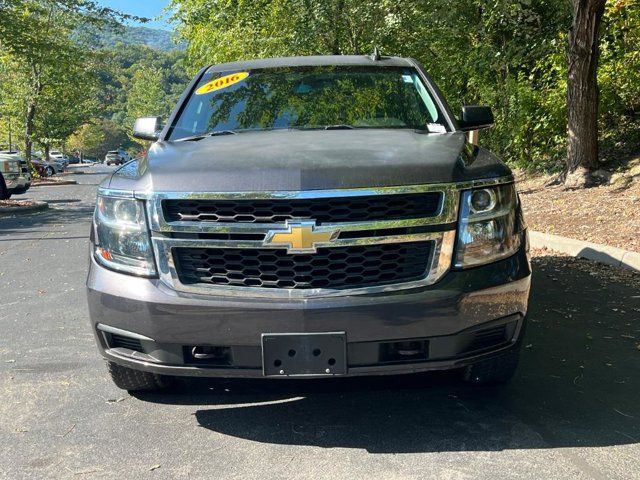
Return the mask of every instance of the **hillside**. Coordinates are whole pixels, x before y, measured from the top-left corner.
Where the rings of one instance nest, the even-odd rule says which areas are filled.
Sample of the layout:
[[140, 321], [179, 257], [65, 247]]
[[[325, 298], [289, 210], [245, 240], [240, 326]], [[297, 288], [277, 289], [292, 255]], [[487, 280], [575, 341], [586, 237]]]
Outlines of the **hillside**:
[[172, 34], [170, 31], [138, 26], [127, 26], [122, 29], [118, 29], [99, 31], [85, 31], [81, 34], [92, 43], [103, 48], [111, 48], [118, 44], [129, 45], [145, 45], [151, 48], [162, 51], [180, 50], [184, 50], [184, 45], [174, 43], [172, 39]]

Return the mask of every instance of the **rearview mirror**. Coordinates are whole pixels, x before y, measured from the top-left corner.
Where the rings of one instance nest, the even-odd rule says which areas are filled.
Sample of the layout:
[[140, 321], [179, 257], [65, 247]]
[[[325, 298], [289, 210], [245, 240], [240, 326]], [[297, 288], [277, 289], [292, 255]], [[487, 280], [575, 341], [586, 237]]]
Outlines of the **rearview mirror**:
[[462, 114], [459, 122], [460, 129], [467, 132], [481, 129], [490, 128], [494, 123], [494, 117], [491, 108], [487, 106], [481, 106], [471, 105], [462, 107]]
[[136, 119], [133, 129], [133, 137], [144, 140], [154, 141], [158, 140], [161, 128], [160, 123], [160, 117], [144, 117]]

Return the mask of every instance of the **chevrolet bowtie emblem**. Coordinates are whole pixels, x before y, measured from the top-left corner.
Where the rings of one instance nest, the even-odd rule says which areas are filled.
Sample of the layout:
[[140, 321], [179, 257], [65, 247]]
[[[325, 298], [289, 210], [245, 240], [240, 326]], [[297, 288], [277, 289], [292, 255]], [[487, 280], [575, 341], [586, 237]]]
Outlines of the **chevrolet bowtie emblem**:
[[316, 226], [315, 220], [310, 221], [287, 221], [287, 230], [272, 230], [267, 233], [264, 241], [264, 245], [273, 246], [281, 246], [287, 248], [288, 253], [316, 253], [318, 244], [327, 244], [332, 242], [338, 236], [339, 230], [323, 230]]

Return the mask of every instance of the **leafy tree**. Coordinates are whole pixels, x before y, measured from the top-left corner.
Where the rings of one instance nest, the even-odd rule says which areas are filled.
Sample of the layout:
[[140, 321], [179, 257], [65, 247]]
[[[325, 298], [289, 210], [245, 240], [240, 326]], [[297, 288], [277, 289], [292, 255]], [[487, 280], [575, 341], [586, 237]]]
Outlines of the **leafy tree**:
[[109, 120], [99, 119], [94, 119], [90, 122], [84, 124], [73, 133], [69, 138], [67, 142], [67, 146], [70, 150], [80, 152], [83, 156], [91, 158], [99, 159], [104, 157], [108, 151], [120, 148], [131, 149], [132, 145], [125, 132], [117, 125]]
[[[56, 69], [72, 61], [80, 53], [80, 49], [73, 45], [64, 34], [65, 21], [69, 20], [57, 4], [42, 4], [38, 2], [13, 1], [9, 8], [3, 8], [4, 20], [11, 19], [14, 23], [0, 22], [0, 40], [3, 46], [15, 60], [13, 64], [17, 72], [23, 75], [22, 84], [24, 88], [25, 130], [24, 128], [25, 143], [24, 148], [26, 157], [30, 159], [34, 139], [35, 119], [44, 89], [50, 81], [54, 81]], [[60, 29], [51, 29], [50, 24], [60, 21]], [[19, 8], [26, 9], [20, 13]]]
[[640, 111], [640, 2], [636, 0], [621, 0], [606, 3], [603, 21], [603, 30], [600, 42], [600, 56], [598, 70], [598, 84], [600, 95], [599, 124], [601, 159], [607, 160], [612, 152], [627, 158], [636, 156], [640, 145], [640, 123], [637, 116]]
[[[6, 143], [8, 148], [10, 142], [14, 149], [17, 145], [16, 138], [19, 130], [23, 124], [24, 112], [24, 100], [28, 86], [25, 77], [20, 69], [20, 65], [12, 59], [9, 55], [5, 54], [0, 50], [0, 144]], [[11, 136], [11, 142], [8, 141]]]
[[179, 22], [178, 32], [182, 38], [188, 40], [188, 53], [194, 70], [199, 65], [214, 62], [221, 62], [245, 58], [287, 55], [334, 54], [357, 54], [371, 53], [375, 44], [387, 47], [387, 51], [395, 51], [401, 48], [404, 40], [411, 35], [421, 17], [418, 7], [421, 2], [417, 0], [407, 0], [401, 3], [390, 0], [369, 1], [357, 0], [259, 0], [240, 0], [232, 2], [225, 0], [174, 0], [171, 5], [175, 13], [173, 18]]
[[[170, 97], [165, 89], [165, 74], [163, 70], [152, 66], [143, 65], [136, 69], [131, 79], [127, 95], [126, 112], [126, 123], [130, 129], [136, 118], [147, 116], [157, 116], [166, 118], [169, 114], [173, 104]], [[148, 142], [140, 141], [143, 146]]]
[[[91, 53], [89, 48], [77, 42], [72, 35], [79, 24], [92, 25], [97, 28], [107, 24], [113, 24], [119, 19], [130, 17], [100, 6], [95, 2], [88, 0], [4, 0], [0, 5], [0, 48], [11, 56], [17, 66], [15, 70], [23, 75], [24, 123], [24, 155], [30, 160], [36, 125], [36, 119], [45, 90], [50, 85], [55, 85], [64, 72], [80, 65]], [[51, 88], [57, 89], [60, 85]]]
[[60, 144], [84, 122], [90, 119], [93, 113], [100, 110], [100, 106], [96, 100], [99, 89], [95, 80], [91, 61], [87, 62], [83, 57], [64, 65], [65, 68], [55, 72], [55, 78], [48, 82], [43, 88], [40, 99], [39, 112], [34, 121], [34, 136], [43, 147], [47, 158], [50, 147], [54, 144]]
[[[186, 73], [182, 61], [185, 54], [181, 51], [164, 52], [155, 50], [145, 46], [138, 45], [125, 48], [117, 48], [101, 51], [96, 73], [98, 77], [97, 82], [100, 86], [99, 101], [104, 110], [103, 117], [111, 120], [124, 129], [130, 130], [135, 118], [135, 113], [128, 114], [129, 107], [133, 108], [135, 103], [139, 102], [140, 98], [145, 96], [144, 85], [147, 81], [138, 71], [143, 68], [147, 74], [155, 76], [152, 83], [156, 83], [156, 88], [162, 90], [164, 97], [163, 103], [159, 98], [160, 94], [156, 91], [158, 103], [162, 103], [162, 107], [158, 108], [157, 112], [167, 112], [172, 109], [190, 79]], [[147, 115], [156, 110], [153, 105], [137, 109], [139, 114], [146, 110], [143, 114]], [[130, 103], [129, 99], [130, 95], [134, 97]], [[133, 89], [134, 83], [140, 86]]]
[[570, 10], [564, 3], [553, 0], [500, 0], [490, 3], [483, 0], [410, 0], [400, 3], [391, 1], [305, 0], [279, 0], [255, 2], [227, 2], [223, 0], [174, 0], [175, 16], [179, 23], [178, 32], [187, 41], [189, 61], [195, 68], [208, 63], [229, 61], [244, 58], [286, 55], [327, 54], [369, 54], [377, 44], [384, 53], [415, 57], [424, 64], [449, 98], [465, 103], [486, 103], [493, 106], [498, 124], [484, 141], [514, 163], [531, 165], [532, 159], [543, 157], [562, 148], [564, 124], [562, 106], [547, 111], [547, 98], [562, 98], [562, 93], [556, 95], [563, 72], [547, 68], [548, 59], [562, 50], [557, 33], [570, 24]]
[[106, 136], [101, 124], [99, 123], [85, 123], [75, 132], [70, 136], [67, 142], [67, 146], [70, 150], [80, 152], [81, 155], [93, 158], [99, 158], [99, 153], [101, 153], [106, 140]]

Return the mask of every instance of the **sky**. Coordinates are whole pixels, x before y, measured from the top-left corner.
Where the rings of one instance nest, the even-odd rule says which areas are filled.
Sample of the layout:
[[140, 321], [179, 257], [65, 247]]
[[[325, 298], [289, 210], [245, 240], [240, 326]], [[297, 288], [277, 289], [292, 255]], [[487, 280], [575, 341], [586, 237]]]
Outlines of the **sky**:
[[151, 21], [144, 24], [145, 27], [158, 28], [166, 30], [172, 30], [171, 26], [167, 24], [166, 19], [160, 20], [154, 19], [163, 13], [163, 9], [169, 2], [169, 0], [98, 0], [98, 3], [107, 7], [126, 13], [142, 17], [150, 18]]

